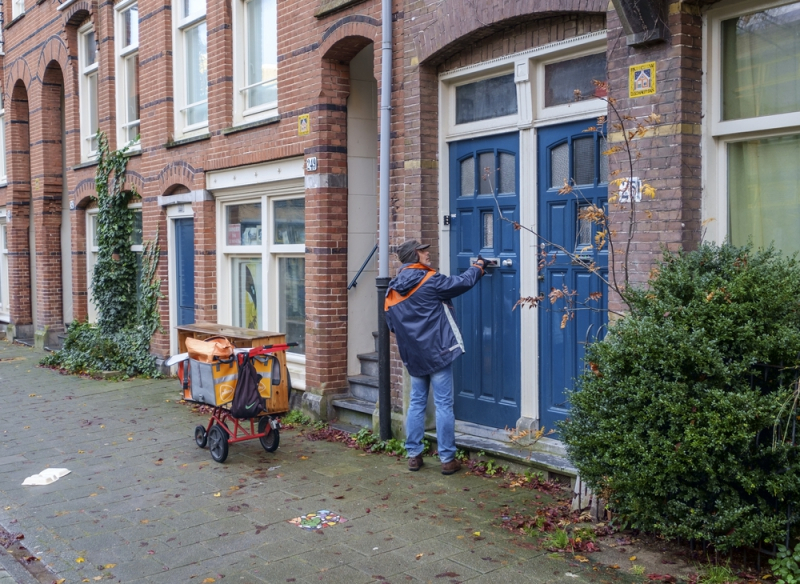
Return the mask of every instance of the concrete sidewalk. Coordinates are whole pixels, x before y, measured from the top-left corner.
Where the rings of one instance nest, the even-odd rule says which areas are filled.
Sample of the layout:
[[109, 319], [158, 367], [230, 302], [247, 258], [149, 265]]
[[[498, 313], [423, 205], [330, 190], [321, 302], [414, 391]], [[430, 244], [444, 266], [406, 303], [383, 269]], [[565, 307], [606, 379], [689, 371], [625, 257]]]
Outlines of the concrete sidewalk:
[[[63, 375], [36, 366], [43, 353], [0, 340], [0, 527], [25, 535], [24, 545], [53, 572], [53, 581], [62, 577], [67, 583], [98, 580], [129, 583], [290, 582], [362, 583], [375, 582], [590, 582], [598, 578], [591, 565], [555, 559], [497, 526], [497, 511], [503, 504], [530, 512], [548, 496], [526, 489], [500, 489], [496, 481], [460, 473], [447, 477], [440, 474], [438, 460], [428, 457], [421, 472], [408, 473], [404, 459], [368, 454], [336, 444], [309, 441], [297, 431], [282, 431], [280, 448], [270, 455], [255, 440], [231, 445], [227, 462], [218, 464], [192, 440], [194, 427], [208, 419], [177, 402], [179, 386], [175, 380], [98, 381]], [[292, 519], [321, 509], [340, 514], [348, 521], [315, 532], [288, 523]], [[23, 479], [48, 467], [67, 467], [72, 473], [46, 487], [22, 487]], [[14, 581], [0, 570], [0, 584]]]

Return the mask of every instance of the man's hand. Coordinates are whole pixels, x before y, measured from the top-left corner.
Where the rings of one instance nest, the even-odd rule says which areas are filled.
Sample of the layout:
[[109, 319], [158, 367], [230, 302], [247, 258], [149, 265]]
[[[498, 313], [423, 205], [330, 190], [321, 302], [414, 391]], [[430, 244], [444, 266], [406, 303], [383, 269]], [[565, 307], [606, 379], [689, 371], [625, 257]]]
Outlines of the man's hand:
[[479, 267], [483, 270], [484, 266], [485, 268], [486, 261], [479, 255], [476, 260], [475, 265]]

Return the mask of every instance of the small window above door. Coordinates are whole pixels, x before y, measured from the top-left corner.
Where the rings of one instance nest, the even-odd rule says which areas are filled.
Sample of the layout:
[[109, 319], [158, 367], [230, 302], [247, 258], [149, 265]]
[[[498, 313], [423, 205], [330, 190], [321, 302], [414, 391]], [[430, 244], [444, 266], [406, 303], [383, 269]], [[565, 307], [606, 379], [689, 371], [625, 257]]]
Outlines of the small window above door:
[[516, 85], [513, 72], [509, 74], [469, 83], [456, 87], [456, 124], [462, 124], [512, 115], [518, 112]]

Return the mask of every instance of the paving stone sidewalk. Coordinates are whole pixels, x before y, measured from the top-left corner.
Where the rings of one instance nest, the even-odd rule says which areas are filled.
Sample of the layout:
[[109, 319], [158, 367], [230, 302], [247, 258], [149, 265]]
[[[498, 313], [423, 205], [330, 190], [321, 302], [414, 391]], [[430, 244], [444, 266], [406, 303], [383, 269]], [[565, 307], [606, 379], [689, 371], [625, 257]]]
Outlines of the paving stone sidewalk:
[[[26, 547], [66, 583], [98, 580], [131, 583], [282, 583], [454, 582], [493, 583], [589, 582], [597, 578], [590, 565], [550, 558], [547, 553], [522, 545], [520, 538], [497, 527], [496, 511], [505, 502], [517, 509], [534, 508], [536, 491], [500, 489], [495, 481], [460, 473], [447, 477], [440, 474], [438, 460], [428, 457], [421, 472], [408, 473], [405, 461], [346, 448], [340, 444], [309, 441], [297, 431], [282, 431], [280, 448], [274, 453], [265, 452], [257, 440], [232, 444], [227, 462], [219, 464], [193, 442], [193, 428], [208, 419], [177, 402], [178, 386], [175, 380], [98, 381], [60, 374], [36, 366], [43, 353], [0, 340], [0, 527], [24, 534]], [[348, 521], [315, 532], [288, 523], [292, 518], [322, 510], [338, 513]], [[23, 479], [48, 467], [67, 467], [72, 473], [44, 487], [22, 487]], [[14, 581], [0, 569], [0, 584]]]

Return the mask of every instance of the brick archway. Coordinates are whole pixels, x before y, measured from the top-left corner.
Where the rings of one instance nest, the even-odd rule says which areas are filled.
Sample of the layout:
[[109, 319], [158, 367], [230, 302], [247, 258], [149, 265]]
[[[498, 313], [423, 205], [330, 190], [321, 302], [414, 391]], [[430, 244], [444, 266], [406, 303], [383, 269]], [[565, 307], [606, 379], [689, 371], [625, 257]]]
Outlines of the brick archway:
[[[163, 193], [178, 184], [182, 185], [188, 189], [192, 190], [205, 187], [204, 180], [204, 174], [202, 169], [196, 169], [186, 161], [176, 161], [166, 165], [157, 176], [158, 186], [158, 192]], [[201, 184], [197, 184], [199, 180]]]
[[19, 338], [33, 338], [33, 325], [34, 309], [32, 289], [31, 255], [29, 229], [32, 209], [31, 194], [29, 111], [28, 87], [31, 79], [29, 71], [24, 62], [17, 61], [12, 65], [6, 87], [10, 87], [10, 102], [8, 106], [7, 145], [8, 158], [7, 163], [8, 173], [7, 204], [11, 217], [7, 227], [9, 258], [9, 291], [12, 301], [10, 307], [10, 319], [15, 328], [14, 335]]
[[435, 9], [424, 14], [420, 13], [414, 28], [417, 32], [409, 37], [415, 48], [416, 57], [420, 63], [438, 63], [469, 45], [473, 45], [498, 32], [528, 21], [568, 14], [606, 14], [609, 2], [601, 0], [523, 0], [515, 2], [503, 2], [499, 0], [484, 3], [480, 9], [465, 10], [462, 0], [442, 0]]

